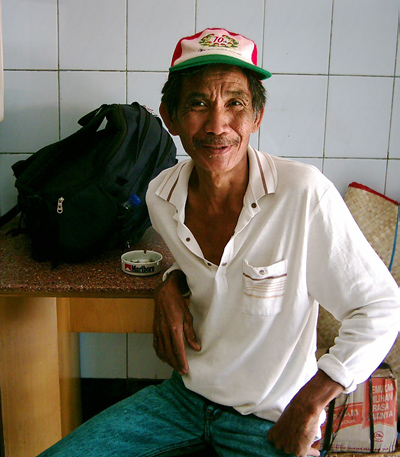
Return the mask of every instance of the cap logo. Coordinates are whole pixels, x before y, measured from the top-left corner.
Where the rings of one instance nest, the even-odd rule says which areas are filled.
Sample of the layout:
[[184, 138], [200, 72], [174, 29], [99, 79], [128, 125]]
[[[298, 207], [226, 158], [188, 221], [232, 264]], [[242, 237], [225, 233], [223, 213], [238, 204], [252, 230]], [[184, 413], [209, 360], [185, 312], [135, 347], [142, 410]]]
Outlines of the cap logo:
[[170, 72], [174, 72], [199, 66], [215, 64], [221, 64], [237, 66], [251, 70], [260, 80], [269, 78], [272, 74], [257, 65], [257, 47], [255, 42], [242, 35], [219, 28], [208, 28], [194, 35], [183, 38], [177, 44], [171, 61]]
[[235, 48], [239, 46], [239, 42], [231, 37], [227, 35], [217, 35], [212, 33], [207, 35], [202, 38], [199, 42], [200, 45], [206, 47], [218, 47], [231, 48]]

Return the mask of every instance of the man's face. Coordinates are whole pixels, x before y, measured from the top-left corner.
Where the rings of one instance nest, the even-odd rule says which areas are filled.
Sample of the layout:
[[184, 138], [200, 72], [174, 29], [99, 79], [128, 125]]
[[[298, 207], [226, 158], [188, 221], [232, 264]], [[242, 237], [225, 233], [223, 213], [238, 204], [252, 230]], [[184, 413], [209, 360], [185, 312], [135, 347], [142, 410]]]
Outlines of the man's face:
[[171, 133], [179, 136], [186, 151], [195, 162], [196, 166], [214, 173], [219, 173], [231, 170], [239, 164], [243, 164], [247, 157], [247, 149], [251, 133], [256, 132], [261, 122], [263, 111], [255, 115], [252, 104], [252, 96], [245, 74], [237, 67], [217, 66], [204, 73], [191, 75], [184, 80], [180, 96], [180, 101], [176, 116], [170, 120], [169, 128]]

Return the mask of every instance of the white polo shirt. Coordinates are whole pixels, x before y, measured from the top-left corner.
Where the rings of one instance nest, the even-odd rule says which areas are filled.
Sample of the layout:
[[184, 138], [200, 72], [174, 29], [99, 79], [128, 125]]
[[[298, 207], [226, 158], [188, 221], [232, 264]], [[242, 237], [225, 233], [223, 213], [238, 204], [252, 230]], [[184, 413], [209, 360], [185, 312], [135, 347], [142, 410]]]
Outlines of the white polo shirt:
[[[216, 265], [205, 259], [195, 237], [185, 225], [185, 208], [189, 178], [195, 164], [191, 159], [163, 172], [151, 182], [147, 195], [147, 202], [153, 227], [161, 234], [179, 266], [186, 275], [191, 294], [190, 306], [201, 351], [196, 352], [187, 347], [189, 373], [182, 378], [188, 388], [219, 404], [232, 406], [243, 414], [251, 413], [275, 422], [295, 394], [320, 368], [350, 391], [369, 376], [385, 356], [396, 338], [399, 326], [399, 292], [395, 281], [359, 230], [340, 195], [333, 186], [316, 168], [293, 161], [264, 154], [249, 147], [249, 184], [244, 197], [243, 206], [234, 234], [226, 246], [220, 264]], [[317, 362], [315, 357], [318, 302], [343, 323], [335, 346]]]

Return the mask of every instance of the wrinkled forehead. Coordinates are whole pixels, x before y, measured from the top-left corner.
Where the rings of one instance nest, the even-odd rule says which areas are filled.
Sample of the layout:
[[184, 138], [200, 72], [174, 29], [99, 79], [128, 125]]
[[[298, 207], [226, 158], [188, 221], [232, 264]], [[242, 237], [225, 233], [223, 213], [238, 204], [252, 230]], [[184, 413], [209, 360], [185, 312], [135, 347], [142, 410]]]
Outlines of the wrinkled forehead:
[[245, 93], [251, 96], [248, 78], [243, 70], [236, 66], [224, 65], [218, 64], [220, 65], [208, 65], [198, 70], [184, 76], [182, 83], [181, 97], [187, 95], [188, 92], [211, 93], [224, 91], [225, 92], [240, 92]]

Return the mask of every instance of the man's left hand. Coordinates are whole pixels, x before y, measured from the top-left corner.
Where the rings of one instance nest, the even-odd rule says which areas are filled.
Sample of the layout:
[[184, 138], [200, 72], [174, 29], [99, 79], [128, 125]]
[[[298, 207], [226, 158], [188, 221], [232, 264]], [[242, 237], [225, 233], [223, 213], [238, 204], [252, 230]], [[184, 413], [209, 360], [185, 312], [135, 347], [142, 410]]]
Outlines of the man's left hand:
[[334, 398], [343, 392], [344, 388], [333, 380], [320, 369], [315, 376], [303, 387], [291, 401], [285, 409], [279, 419], [269, 431], [268, 438], [275, 446], [278, 449], [298, 457], [315, 456], [319, 456], [319, 451], [312, 446], [319, 433], [319, 427], [320, 415], [327, 404]]
[[279, 450], [283, 450], [285, 453], [294, 455], [298, 457], [315, 456], [321, 455], [318, 450], [311, 447], [319, 431], [319, 413], [317, 414], [306, 411], [299, 405], [289, 404], [277, 422], [269, 431], [268, 438], [275, 446]]

